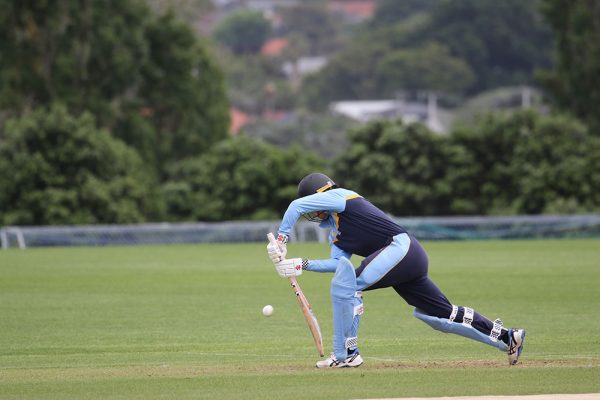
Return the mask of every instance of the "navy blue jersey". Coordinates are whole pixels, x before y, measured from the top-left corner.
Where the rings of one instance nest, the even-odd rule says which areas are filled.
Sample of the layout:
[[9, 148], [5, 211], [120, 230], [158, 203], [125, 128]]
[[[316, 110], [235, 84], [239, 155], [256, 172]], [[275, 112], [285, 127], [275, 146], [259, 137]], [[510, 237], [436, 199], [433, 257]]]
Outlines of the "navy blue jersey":
[[362, 197], [358, 196], [347, 199], [345, 208], [343, 212], [334, 212], [333, 216], [337, 226], [337, 234], [332, 242], [342, 249], [350, 253], [366, 257], [389, 244], [394, 236], [407, 231], [395, 222], [382, 211], [367, 200]]

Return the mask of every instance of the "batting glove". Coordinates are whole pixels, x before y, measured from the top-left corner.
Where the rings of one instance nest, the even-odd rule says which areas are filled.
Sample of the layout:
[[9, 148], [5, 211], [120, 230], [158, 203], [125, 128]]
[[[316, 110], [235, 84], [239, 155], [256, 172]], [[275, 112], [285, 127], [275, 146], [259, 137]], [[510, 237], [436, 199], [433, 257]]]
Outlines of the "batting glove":
[[267, 248], [268, 255], [272, 262], [275, 264], [284, 260], [287, 254], [287, 248], [286, 244], [288, 240], [288, 235], [279, 234], [276, 243], [268, 243]]
[[303, 266], [303, 259], [299, 258], [294, 258], [292, 259], [287, 259], [279, 262], [275, 264], [275, 268], [278, 273], [282, 278], [286, 278], [298, 276], [302, 274]]

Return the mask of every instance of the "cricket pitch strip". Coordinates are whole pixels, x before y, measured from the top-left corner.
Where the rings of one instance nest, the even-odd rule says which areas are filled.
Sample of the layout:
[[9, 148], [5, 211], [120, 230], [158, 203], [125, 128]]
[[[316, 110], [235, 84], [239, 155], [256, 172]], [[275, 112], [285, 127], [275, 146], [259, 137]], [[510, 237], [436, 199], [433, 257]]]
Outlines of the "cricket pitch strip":
[[370, 399], [371, 400], [600, 400], [600, 393], [591, 393], [587, 394], [554, 394], [532, 395], [499, 396], [471, 396], [449, 397], [426, 397], [394, 398]]

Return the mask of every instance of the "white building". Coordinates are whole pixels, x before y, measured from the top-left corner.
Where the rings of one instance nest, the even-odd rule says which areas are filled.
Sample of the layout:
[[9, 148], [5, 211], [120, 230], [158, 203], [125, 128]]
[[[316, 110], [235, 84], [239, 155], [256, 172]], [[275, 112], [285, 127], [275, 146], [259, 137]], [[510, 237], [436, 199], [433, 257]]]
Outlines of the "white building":
[[448, 130], [440, 120], [437, 105], [437, 97], [431, 92], [427, 97], [427, 102], [410, 102], [403, 100], [367, 100], [334, 102], [330, 106], [331, 111], [361, 122], [365, 122], [376, 119], [397, 118], [401, 119], [406, 123], [412, 123], [419, 122], [424, 124], [431, 130], [438, 133], [444, 133]]

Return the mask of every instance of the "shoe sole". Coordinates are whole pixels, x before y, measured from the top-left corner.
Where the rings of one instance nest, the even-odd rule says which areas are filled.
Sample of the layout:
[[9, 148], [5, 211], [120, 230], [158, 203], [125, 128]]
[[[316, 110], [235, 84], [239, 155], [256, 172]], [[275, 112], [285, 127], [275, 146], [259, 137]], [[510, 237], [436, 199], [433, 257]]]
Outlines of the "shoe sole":
[[358, 367], [364, 363], [362, 362], [364, 362], [361, 357], [360, 362], [352, 364], [357, 359], [355, 358], [350, 361], [351, 362], [346, 362], [335, 365], [322, 366], [316, 365], [316, 368], [320, 369], [337, 368], [354, 368]]
[[316, 366], [317, 369], [329, 369], [352, 368], [356, 368], [363, 364], [361, 362], [360, 364], [354, 365], [347, 364], [330, 366], [327, 367], [325, 366], [322, 367]]
[[345, 362], [346, 366], [351, 367], [358, 367], [358, 366], [362, 365], [363, 361], [361, 356], [359, 354], [355, 354], [355, 356], [349, 361]]

